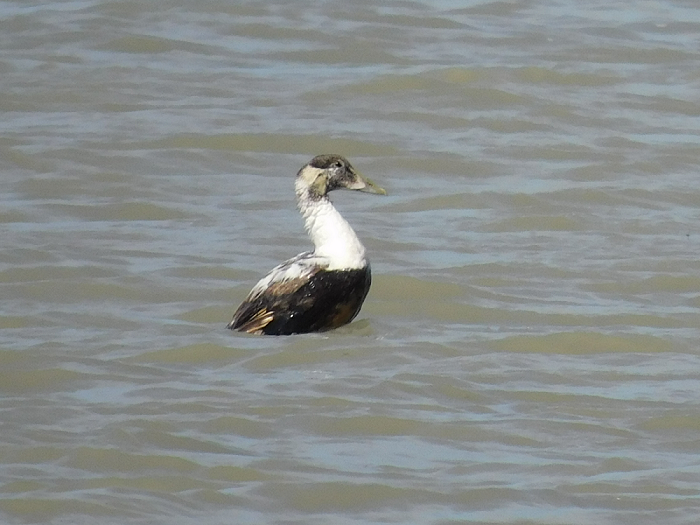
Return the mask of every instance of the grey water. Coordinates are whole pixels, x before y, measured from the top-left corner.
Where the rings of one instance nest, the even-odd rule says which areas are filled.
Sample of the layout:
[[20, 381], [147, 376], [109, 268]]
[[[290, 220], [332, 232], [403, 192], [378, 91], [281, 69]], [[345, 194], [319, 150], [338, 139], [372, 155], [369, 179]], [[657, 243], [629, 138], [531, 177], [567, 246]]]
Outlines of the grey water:
[[[11, 524], [345, 524], [368, 523], [695, 524], [700, 513], [700, 136], [700, 6], [694, 1], [370, 1], [273, 2], [80, 0], [61, 2], [0, 2], [0, 522]], [[334, 332], [277, 338], [244, 336], [224, 329], [234, 310], [256, 281], [276, 264], [310, 247], [294, 204], [293, 176], [313, 155], [340, 153], [390, 193], [384, 197], [336, 191], [333, 200], [366, 245], [373, 269], [373, 287], [357, 320]]]

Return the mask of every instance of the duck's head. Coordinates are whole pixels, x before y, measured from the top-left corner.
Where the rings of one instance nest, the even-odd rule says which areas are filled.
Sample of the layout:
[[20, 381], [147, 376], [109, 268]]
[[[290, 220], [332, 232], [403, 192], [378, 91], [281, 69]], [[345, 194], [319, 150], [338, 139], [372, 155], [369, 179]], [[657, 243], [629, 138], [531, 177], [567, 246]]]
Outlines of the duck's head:
[[378, 194], [386, 195], [386, 191], [364, 176], [351, 165], [349, 161], [340, 155], [326, 154], [315, 157], [298, 172], [296, 179], [296, 190], [298, 195], [307, 195], [312, 199], [319, 199], [324, 197], [331, 191], [342, 188]]

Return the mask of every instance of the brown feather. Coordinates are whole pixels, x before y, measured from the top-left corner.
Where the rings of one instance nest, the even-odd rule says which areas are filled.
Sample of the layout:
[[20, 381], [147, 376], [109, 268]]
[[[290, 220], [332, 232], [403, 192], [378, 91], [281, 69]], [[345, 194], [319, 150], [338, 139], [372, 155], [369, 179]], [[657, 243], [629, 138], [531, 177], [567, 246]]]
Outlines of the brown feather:
[[313, 277], [317, 273], [322, 269], [317, 267], [302, 277], [271, 283], [263, 293], [270, 296], [282, 296], [295, 293], [298, 289], [307, 284]]
[[232, 329], [255, 334], [272, 334], [277, 335], [315, 331], [322, 331], [338, 327], [348, 323], [357, 315], [370, 287], [371, 275], [369, 266], [360, 270], [330, 271], [317, 270], [311, 275], [274, 283], [260, 293], [250, 296], [240, 305], [228, 327]]
[[262, 331], [274, 318], [274, 313], [262, 308], [243, 324], [237, 327], [237, 330], [253, 334], [260, 335]]

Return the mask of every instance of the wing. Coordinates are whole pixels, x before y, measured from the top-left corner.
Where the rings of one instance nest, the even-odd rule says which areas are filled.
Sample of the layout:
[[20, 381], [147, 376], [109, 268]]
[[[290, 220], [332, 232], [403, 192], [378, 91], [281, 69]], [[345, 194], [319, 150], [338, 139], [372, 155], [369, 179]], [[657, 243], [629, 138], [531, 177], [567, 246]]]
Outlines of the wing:
[[288, 312], [292, 301], [304, 301], [304, 297], [298, 297], [297, 293], [314, 275], [328, 264], [324, 258], [317, 257], [310, 252], [305, 252], [277, 266], [266, 276], [255, 285], [247, 297], [235, 312], [232, 319], [227, 328], [255, 334], [262, 333], [267, 326], [282, 312]]
[[256, 296], [261, 294], [271, 287], [284, 284], [299, 279], [307, 278], [320, 268], [324, 268], [328, 266], [328, 261], [324, 258], [316, 256], [313, 252], [304, 252], [291, 259], [288, 260], [274, 268], [254, 286], [245, 301], [253, 300]]
[[329, 271], [316, 267], [314, 271], [303, 277], [275, 282], [262, 292], [243, 303], [234, 316], [229, 328], [256, 334], [281, 335], [322, 331], [338, 327], [350, 322], [358, 313], [367, 294], [371, 283], [371, 274], [369, 266], [362, 269], [346, 271]]

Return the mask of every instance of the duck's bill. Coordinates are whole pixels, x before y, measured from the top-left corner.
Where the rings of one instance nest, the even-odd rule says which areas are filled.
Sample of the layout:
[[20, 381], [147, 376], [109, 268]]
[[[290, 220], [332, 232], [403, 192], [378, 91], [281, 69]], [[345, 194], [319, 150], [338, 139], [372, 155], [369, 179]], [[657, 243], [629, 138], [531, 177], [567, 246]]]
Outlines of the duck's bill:
[[376, 184], [370, 179], [358, 172], [356, 170], [355, 173], [356, 179], [352, 185], [348, 186], [349, 189], [370, 193], [382, 195], [387, 195], [387, 191]]

